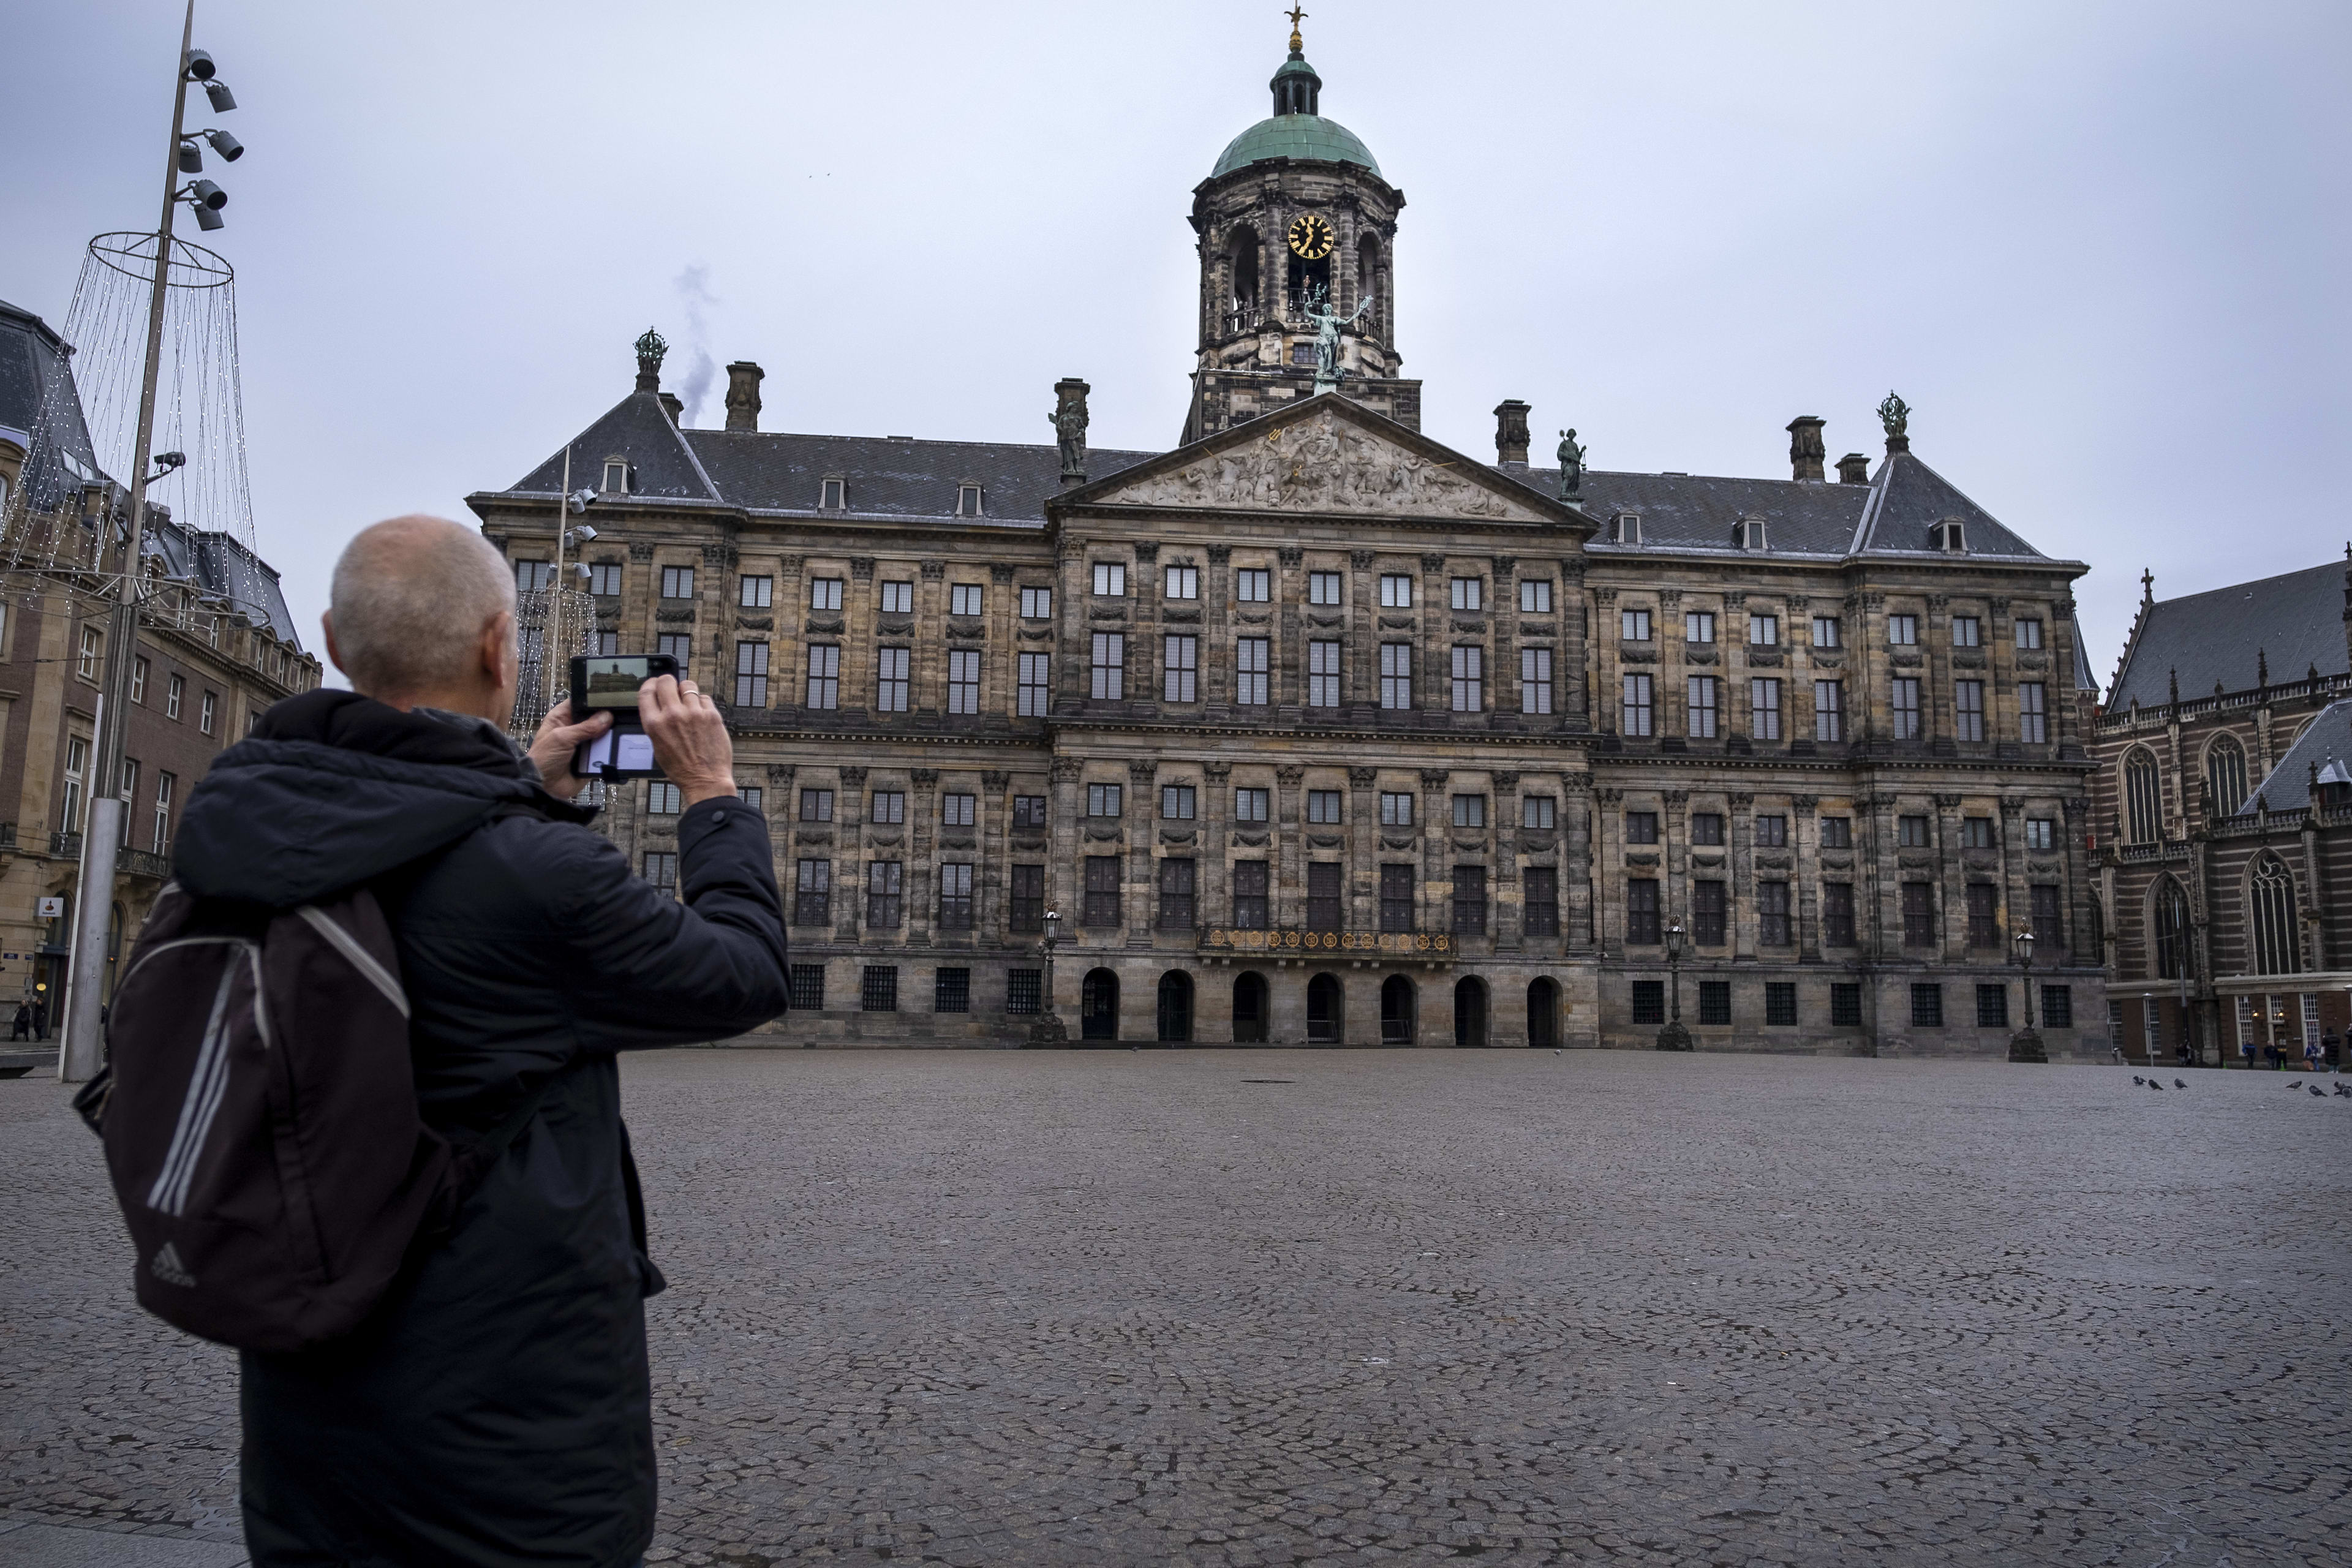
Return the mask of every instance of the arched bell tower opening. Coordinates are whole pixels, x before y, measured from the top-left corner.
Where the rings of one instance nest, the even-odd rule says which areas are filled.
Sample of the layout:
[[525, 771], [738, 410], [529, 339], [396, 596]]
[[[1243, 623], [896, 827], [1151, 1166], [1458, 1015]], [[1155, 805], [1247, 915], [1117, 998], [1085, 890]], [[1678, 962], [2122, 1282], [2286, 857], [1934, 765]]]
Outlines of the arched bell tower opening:
[[1359, 137], [1320, 113], [1321, 79], [1306, 58], [1295, 24], [1288, 55], [1270, 81], [1273, 114], [1236, 137], [1195, 192], [1192, 214], [1202, 275], [1199, 349], [1183, 440], [1188, 443], [1333, 388], [1410, 428], [1419, 428], [1421, 383], [1401, 377], [1391, 279], [1397, 215], [1405, 204]]

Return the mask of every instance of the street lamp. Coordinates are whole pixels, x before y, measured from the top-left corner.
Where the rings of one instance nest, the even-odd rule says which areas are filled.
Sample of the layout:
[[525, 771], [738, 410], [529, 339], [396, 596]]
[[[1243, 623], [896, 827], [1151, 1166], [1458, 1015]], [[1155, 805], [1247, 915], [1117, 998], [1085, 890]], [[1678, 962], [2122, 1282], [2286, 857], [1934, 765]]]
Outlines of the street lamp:
[[1691, 1051], [1695, 1049], [1690, 1033], [1680, 1020], [1679, 1001], [1679, 963], [1685, 948], [1686, 933], [1678, 922], [1667, 928], [1664, 943], [1670, 969], [1671, 1013], [1670, 1021], [1657, 1033], [1655, 1048], [1662, 1051]]
[[2021, 972], [2021, 987], [2023, 1004], [2023, 1028], [2011, 1037], [2008, 1059], [2014, 1063], [2047, 1063], [2048, 1059], [2043, 1041], [2034, 1026], [2031, 971], [2034, 936], [2031, 930], [2015, 932], [2012, 939], [2013, 952]]
[[1055, 950], [1057, 942], [1061, 918], [1057, 910], [1048, 910], [1043, 916], [1044, 934], [1041, 945], [1045, 962], [1044, 984], [1039, 1016], [1030, 1029], [1029, 1045], [1048, 1047], [1067, 1043], [1067, 1030], [1059, 1016], [1055, 999], [1054, 971]]
[[[98, 714], [92, 790], [82, 842], [59, 1067], [60, 1080], [79, 1083], [97, 1075], [104, 1055], [100, 1016], [104, 965], [97, 960], [108, 941], [118, 854], [124, 841], [127, 806], [120, 791], [132, 669], [145, 662], [137, 656], [139, 593], [155, 408], [177, 208], [187, 204], [205, 231], [220, 228], [227, 195], [208, 179], [179, 184], [194, 143], [184, 126], [189, 86], [201, 85], [215, 112], [227, 112], [236, 105], [208, 52], [192, 47], [194, 0], [189, 0], [184, 13], [160, 226], [156, 235], [142, 384], [131, 451], [136, 454], [105, 654], [105, 682]], [[234, 139], [205, 134], [225, 161], [234, 161], [244, 150]]]

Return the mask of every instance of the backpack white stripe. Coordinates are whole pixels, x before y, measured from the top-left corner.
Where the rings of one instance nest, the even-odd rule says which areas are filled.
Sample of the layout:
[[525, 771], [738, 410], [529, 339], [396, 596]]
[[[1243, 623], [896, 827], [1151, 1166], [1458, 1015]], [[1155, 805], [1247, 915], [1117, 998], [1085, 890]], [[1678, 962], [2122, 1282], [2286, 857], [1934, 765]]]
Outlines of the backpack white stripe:
[[232, 965], [224, 969], [171, 1147], [148, 1199], [149, 1207], [175, 1215], [183, 1211], [196, 1154], [216, 1112], [226, 1085], [226, 1068], [223, 1026], [236, 972]]
[[296, 912], [324, 937], [398, 1009], [404, 1018], [410, 1017], [410, 1007], [399, 981], [376, 960], [357, 939], [314, 905], [299, 907]]

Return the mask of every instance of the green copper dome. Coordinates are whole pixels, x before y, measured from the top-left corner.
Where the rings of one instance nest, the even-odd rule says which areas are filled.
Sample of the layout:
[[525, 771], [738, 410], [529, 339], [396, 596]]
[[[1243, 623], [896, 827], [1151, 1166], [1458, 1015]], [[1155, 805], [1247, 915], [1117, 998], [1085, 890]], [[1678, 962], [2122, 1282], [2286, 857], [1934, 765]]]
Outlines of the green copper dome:
[[1379, 176], [1381, 171], [1371, 153], [1356, 135], [1334, 121], [1312, 114], [1287, 114], [1266, 119], [1249, 128], [1228, 145], [1214, 165], [1213, 179], [1258, 162], [1285, 158], [1354, 163]]

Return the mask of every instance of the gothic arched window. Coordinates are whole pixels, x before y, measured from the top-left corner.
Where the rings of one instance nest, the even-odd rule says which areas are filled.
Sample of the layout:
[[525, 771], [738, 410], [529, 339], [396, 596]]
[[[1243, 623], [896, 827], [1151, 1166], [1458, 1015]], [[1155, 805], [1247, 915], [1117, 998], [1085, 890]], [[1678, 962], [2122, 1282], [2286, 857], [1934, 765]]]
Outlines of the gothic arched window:
[[2168, 876], [2158, 881], [2152, 895], [2155, 937], [2154, 946], [2158, 978], [2178, 979], [2189, 972], [2189, 905], [2184, 890], [2176, 879]]
[[2154, 756], [2144, 748], [2137, 748], [2126, 757], [2123, 773], [2126, 810], [2126, 842], [2135, 844], [2154, 843], [2159, 838], [2162, 816], [2159, 777]]
[[2250, 911], [2255, 973], [2263, 974], [2284, 974], [2299, 973], [2301, 964], [2293, 876], [2275, 855], [2266, 854], [2255, 864], [2251, 883]]
[[2231, 816], [2244, 804], [2249, 788], [2244, 751], [2235, 739], [2226, 735], [2218, 739], [2208, 751], [2206, 760], [2206, 778], [2212, 813], [2221, 818]]

